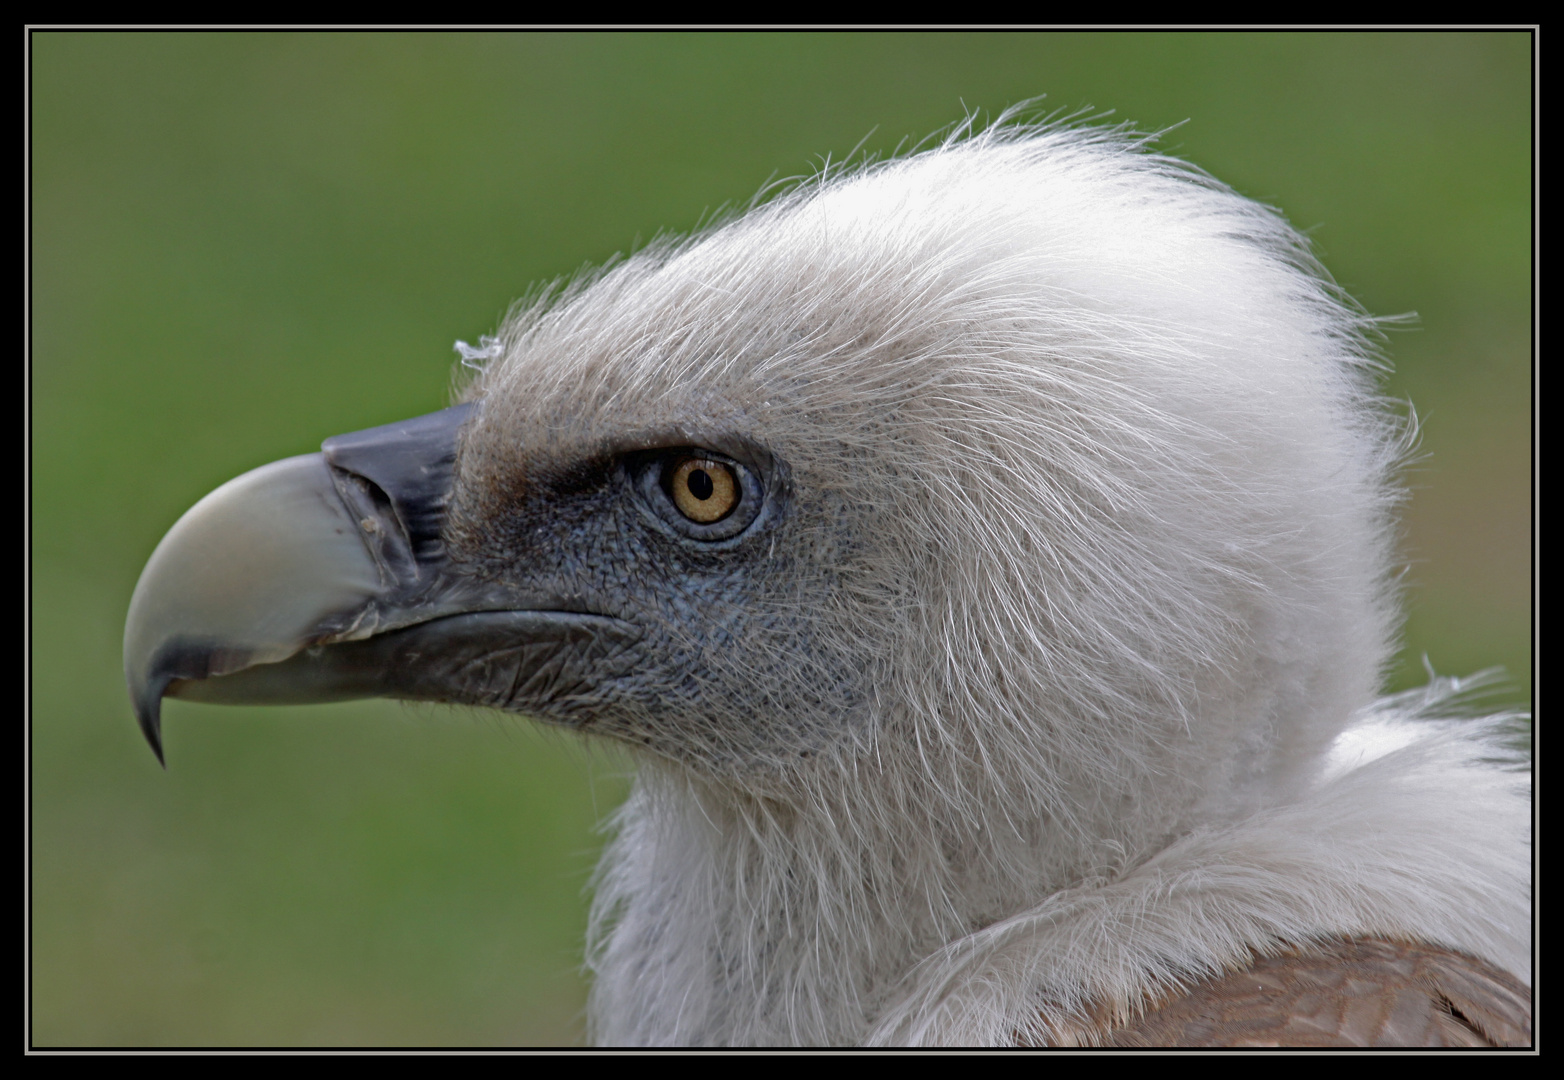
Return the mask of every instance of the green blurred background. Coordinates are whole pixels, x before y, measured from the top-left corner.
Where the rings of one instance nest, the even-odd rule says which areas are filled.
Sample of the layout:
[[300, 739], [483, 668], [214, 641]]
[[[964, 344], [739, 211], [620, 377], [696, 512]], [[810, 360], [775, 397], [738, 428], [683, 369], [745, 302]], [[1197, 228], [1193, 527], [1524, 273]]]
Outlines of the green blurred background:
[[31, 1036], [38, 1045], [563, 1044], [582, 1039], [580, 945], [598, 821], [623, 795], [625, 761], [511, 718], [376, 702], [317, 708], [228, 710], [171, 702], [165, 714], [170, 770], [160, 770], [133, 724], [119, 668], [122, 619], [140, 567], [176, 516], [221, 481], [270, 459], [315, 450], [322, 438], [445, 406], [455, 338], [477, 341], [525, 289], [746, 200], [769, 179], [807, 173], [859, 146], [882, 154], [962, 118], [1047, 93], [1045, 108], [1093, 108], [1156, 130], [1189, 119], [1162, 143], [1308, 229], [1337, 278], [1376, 314], [1419, 313], [1418, 329], [1391, 335], [1392, 394], [1413, 400], [1427, 427], [1407, 520], [1409, 629], [1395, 687], [1421, 683], [1423, 654], [1445, 674], [1505, 665], [1522, 699], [1530, 678], [1530, 466], [1531, 38], [1523, 34], [548, 35], [35, 33], [32, 37]]

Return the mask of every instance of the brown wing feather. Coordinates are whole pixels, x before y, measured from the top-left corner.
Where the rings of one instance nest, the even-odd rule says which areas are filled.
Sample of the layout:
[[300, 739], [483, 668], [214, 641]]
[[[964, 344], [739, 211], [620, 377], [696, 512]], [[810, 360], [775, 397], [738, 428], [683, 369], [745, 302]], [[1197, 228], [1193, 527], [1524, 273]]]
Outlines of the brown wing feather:
[[1531, 1044], [1530, 993], [1516, 978], [1472, 957], [1428, 944], [1371, 939], [1351, 939], [1307, 946], [1256, 959], [1249, 968], [1206, 979], [1182, 995], [1150, 1006], [1137, 1019], [1114, 1023], [1113, 1010], [1099, 1009], [1075, 1031], [1061, 1032], [1051, 1045], [1100, 1045], [1122, 1047], [1465, 1047], [1524, 1046]]

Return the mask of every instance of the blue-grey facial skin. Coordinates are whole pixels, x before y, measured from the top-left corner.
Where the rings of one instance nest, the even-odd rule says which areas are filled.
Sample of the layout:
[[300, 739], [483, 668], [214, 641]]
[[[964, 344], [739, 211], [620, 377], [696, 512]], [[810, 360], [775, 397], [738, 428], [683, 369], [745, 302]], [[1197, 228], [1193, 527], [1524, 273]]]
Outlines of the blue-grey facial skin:
[[[635, 629], [636, 638], [597, 666], [595, 675], [570, 694], [526, 685], [500, 708], [628, 741], [665, 756], [722, 770], [809, 758], [833, 733], [796, 724], [799, 715], [848, 715], [856, 693], [839, 678], [800, 679], [800, 672], [842, 670], [822, 656], [807, 621], [799, 617], [801, 589], [817, 592], [834, 587], [830, 580], [799, 580], [785, 538], [802, 525], [789, 471], [782, 458], [739, 437], [723, 438], [727, 452], [707, 446], [656, 446], [656, 435], [638, 441], [651, 449], [606, 449], [484, 485], [458, 476], [445, 534], [454, 568], [501, 590], [552, 596], [567, 610], [600, 615]], [[661, 482], [672, 463], [690, 455], [711, 458], [731, 468], [741, 497], [731, 514], [708, 525], [691, 522], [677, 510]], [[811, 685], [818, 701], [770, 702], [762, 687]], [[786, 728], [770, 720], [784, 714], [795, 718]]]

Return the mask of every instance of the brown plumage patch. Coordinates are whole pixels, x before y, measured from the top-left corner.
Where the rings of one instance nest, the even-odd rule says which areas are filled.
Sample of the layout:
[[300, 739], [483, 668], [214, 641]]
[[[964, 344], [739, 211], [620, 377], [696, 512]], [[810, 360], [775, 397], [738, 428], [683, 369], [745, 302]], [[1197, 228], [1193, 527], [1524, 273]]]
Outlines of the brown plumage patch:
[[1096, 1008], [1076, 1030], [1059, 1031], [1047, 1046], [1089, 1045], [1126, 1048], [1177, 1047], [1518, 1047], [1532, 1044], [1530, 993], [1512, 976], [1476, 958], [1433, 945], [1374, 939], [1352, 939], [1311, 945], [1256, 959], [1251, 966], [1199, 982], [1185, 994], [1148, 1007], [1137, 1019], [1118, 1024], [1113, 1008]]

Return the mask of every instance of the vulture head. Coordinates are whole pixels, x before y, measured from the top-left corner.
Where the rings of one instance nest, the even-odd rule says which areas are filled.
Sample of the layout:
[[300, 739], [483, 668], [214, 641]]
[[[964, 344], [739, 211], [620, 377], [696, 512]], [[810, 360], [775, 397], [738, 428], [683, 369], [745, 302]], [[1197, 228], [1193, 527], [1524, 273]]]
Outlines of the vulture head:
[[1390, 571], [1396, 464], [1409, 434], [1375, 397], [1374, 323], [1342, 295], [1282, 217], [1117, 129], [1001, 126], [914, 155], [820, 178], [687, 240], [661, 242], [521, 308], [463, 361], [478, 369], [455, 408], [351, 435], [237, 478], [189, 510], [154, 552], [132, 599], [125, 639], [126, 678], [143, 732], [161, 756], [160, 698], [269, 704], [381, 696], [492, 707], [629, 745], [639, 774], [598, 877], [592, 946], [594, 1033], [607, 1043], [986, 1042], [1053, 1036], [1094, 1002], [1134, 1003], [1299, 941], [1372, 936], [1431, 942], [1518, 971], [1525, 951], [1525, 805], [1476, 724], [1437, 723], [1449, 687], [1375, 704], [1398, 618]]

